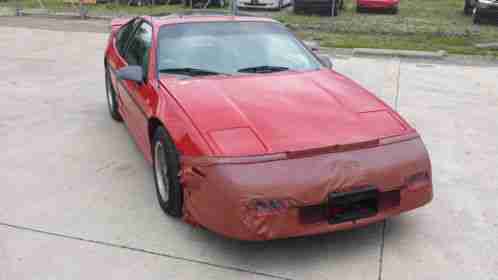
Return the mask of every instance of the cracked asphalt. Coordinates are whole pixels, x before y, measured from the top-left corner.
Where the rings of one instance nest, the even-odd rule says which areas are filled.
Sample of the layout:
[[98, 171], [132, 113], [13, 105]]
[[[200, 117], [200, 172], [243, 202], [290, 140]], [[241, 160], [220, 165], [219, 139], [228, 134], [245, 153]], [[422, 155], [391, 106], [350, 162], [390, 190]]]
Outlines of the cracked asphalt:
[[401, 113], [421, 134], [432, 157], [435, 193], [434, 201], [427, 206], [381, 223], [350, 231], [324, 235], [256, 243], [230, 240], [163, 215], [156, 202], [152, 173], [123, 125], [113, 122], [108, 115], [104, 89], [103, 54], [106, 41], [107, 22], [0, 17], [0, 93], [0, 144], [3, 148], [0, 167], [0, 280], [25, 279], [330, 279], [498, 279], [498, 118], [498, 63], [490, 61], [442, 61], [362, 58], [340, 55], [334, 57], [334, 68], [368, 88]]

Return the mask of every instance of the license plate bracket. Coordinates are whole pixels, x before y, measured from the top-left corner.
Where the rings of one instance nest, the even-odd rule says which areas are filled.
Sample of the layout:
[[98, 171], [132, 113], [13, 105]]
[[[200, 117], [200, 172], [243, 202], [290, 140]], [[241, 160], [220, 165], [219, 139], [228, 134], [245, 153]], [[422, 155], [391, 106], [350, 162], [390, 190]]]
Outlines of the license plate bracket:
[[379, 192], [375, 187], [370, 186], [362, 188], [350, 192], [338, 193], [331, 193], [328, 195], [327, 212], [328, 220], [330, 224], [336, 224], [371, 217], [376, 215], [378, 211]]

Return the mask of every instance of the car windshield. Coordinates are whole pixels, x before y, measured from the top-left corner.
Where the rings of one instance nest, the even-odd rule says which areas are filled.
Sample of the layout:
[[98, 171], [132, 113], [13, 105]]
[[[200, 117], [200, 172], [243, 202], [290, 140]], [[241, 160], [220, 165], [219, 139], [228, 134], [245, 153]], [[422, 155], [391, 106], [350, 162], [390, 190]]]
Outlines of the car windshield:
[[320, 64], [314, 56], [285, 28], [280, 24], [268, 22], [215, 22], [187, 23], [162, 26], [159, 33], [159, 46], [157, 54], [158, 70], [162, 73], [187, 75], [191, 76], [198, 75], [216, 75], [221, 74], [230, 75], [244, 73], [267, 73], [283, 71], [306, 71], [320, 69]]

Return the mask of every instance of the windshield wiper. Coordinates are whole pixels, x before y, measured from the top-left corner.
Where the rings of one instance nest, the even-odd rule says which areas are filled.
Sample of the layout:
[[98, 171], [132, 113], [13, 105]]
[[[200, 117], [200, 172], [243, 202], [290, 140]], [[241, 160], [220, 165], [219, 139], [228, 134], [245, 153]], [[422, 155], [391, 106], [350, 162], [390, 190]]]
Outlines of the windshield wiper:
[[204, 69], [193, 68], [187, 67], [183, 67], [185, 68], [170, 68], [160, 69], [159, 72], [161, 73], [165, 73], [178, 74], [192, 76], [197, 76], [218, 75], [229, 75], [231, 74], [222, 73]]
[[263, 66], [259, 66], [244, 68], [238, 70], [238, 72], [257, 73], [266, 73], [279, 72], [289, 70], [289, 68], [288, 67], [278, 66], [271, 66], [265, 65]]

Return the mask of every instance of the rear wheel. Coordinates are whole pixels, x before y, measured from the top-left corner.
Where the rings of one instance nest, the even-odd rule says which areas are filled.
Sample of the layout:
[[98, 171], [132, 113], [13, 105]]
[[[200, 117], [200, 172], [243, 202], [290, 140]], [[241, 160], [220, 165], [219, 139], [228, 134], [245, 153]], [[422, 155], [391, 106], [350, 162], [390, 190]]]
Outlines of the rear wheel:
[[178, 153], [171, 139], [163, 127], [158, 127], [155, 132], [153, 140], [152, 150], [153, 154], [153, 167], [156, 190], [157, 198], [160, 206], [165, 213], [174, 217], [182, 217], [183, 197], [183, 193], [179, 178], [180, 166]]
[[105, 72], [105, 78], [106, 94], [109, 112], [112, 118], [116, 121], [120, 122], [122, 121], [122, 117], [119, 112], [119, 110], [116, 93], [112, 84], [110, 75], [108, 67], [106, 67]]
[[399, 10], [399, 8], [397, 5], [391, 8], [391, 14], [397, 14]]
[[476, 24], [480, 24], [481, 22], [480, 8], [479, 10], [476, 6], [476, 8], [474, 8], [473, 13], [473, 23]]

